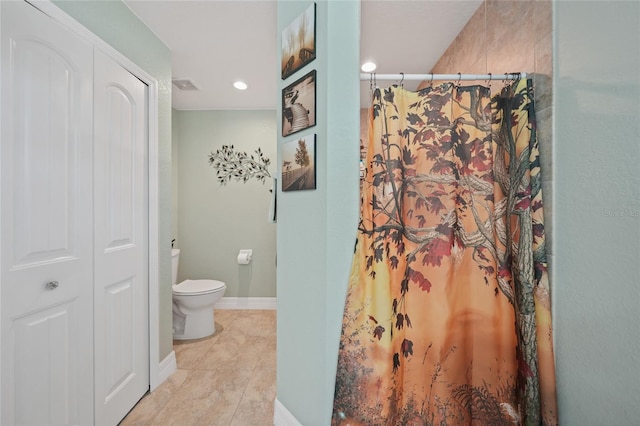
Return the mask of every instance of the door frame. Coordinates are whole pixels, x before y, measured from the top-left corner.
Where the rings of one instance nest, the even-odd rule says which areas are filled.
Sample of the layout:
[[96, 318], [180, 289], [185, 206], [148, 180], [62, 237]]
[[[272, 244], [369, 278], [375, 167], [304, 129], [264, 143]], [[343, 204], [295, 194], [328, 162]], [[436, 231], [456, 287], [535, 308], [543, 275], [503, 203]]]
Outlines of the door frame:
[[136, 64], [115, 49], [48, 0], [25, 0], [57, 22], [63, 25], [104, 53], [148, 86], [148, 97], [147, 101], [148, 121], [147, 134], [148, 138], [148, 254], [149, 316], [148, 320], [149, 328], [149, 383], [151, 392], [156, 388], [176, 370], [175, 354], [173, 350], [164, 360], [160, 360], [159, 347], [159, 326], [160, 322], [159, 313], [159, 264], [160, 252], [158, 232], [159, 218], [159, 191], [158, 102], [158, 81]]

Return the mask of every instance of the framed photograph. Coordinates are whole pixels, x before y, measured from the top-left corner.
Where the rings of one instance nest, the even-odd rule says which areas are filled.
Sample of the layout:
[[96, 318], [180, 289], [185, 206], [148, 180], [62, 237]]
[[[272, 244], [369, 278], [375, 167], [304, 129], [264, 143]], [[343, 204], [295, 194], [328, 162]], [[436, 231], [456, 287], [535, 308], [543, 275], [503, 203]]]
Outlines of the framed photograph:
[[281, 77], [283, 80], [307, 64], [314, 60], [316, 56], [315, 45], [315, 2], [300, 15], [282, 31], [281, 47], [282, 51]]
[[315, 162], [316, 144], [316, 134], [310, 134], [283, 144], [282, 155], [282, 179], [282, 191], [292, 191], [316, 189], [316, 166]]
[[282, 136], [286, 136], [303, 130], [316, 125], [316, 72], [315, 69], [282, 90]]

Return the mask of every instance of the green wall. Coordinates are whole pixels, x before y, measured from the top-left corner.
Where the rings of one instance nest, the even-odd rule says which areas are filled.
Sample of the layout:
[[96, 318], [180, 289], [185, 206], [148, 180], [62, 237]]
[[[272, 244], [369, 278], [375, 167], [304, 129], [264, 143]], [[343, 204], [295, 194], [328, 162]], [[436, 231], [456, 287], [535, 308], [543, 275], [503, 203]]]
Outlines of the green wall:
[[[226, 283], [225, 297], [276, 297], [276, 224], [268, 222], [272, 182], [268, 178], [263, 184], [254, 178], [245, 183], [232, 181], [221, 187], [216, 178], [216, 170], [208, 164], [208, 155], [226, 145], [233, 145], [238, 150], [252, 155], [258, 147], [272, 163], [269, 169], [273, 177], [276, 172], [276, 114], [274, 110], [244, 111], [174, 111], [178, 146], [178, 235], [176, 247], [181, 249], [178, 280], [201, 278], [217, 279]], [[237, 256], [240, 249], [253, 249], [253, 259], [249, 265], [238, 265]]]
[[[278, 190], [278, 216], [277, 239], [278, 266], [277, 273], [278, 311], [277, 326], [277, 398], [296, 419], [305, 425], [325, 425], [330, 423], [341, 321], [358, 219], [359, 147], [359, 1], [316, 1], [316, 59], [284, 81], [279, 79], [278, 100], [282, 97], [280, 90], [313, 69], [317, 70], [316, 127], [283, 138], [278, 122], [278, 169], [281, 159], [281, 147], [284, 142], [294, 141], [299, 136], [316, 132], [317, 190], [285, 192]], [[278, 1], [278, 47], [282, 30], [313, 2]], [[281, 118], [281, 105], [277, 116]]]
[[553, 297], [560, 420], [564, 425], [637, 425], [640, 418], [640, 81], [640, 3], [636, 1], [576, 2], [554, 1], [555, 17], [554, 94], [555, 106], [555, 180], [555, 276]]
[[160, 243], [157, 248], [159, 255], [159, 320], [159, 359], [162, 360], [172, 352], [172, 303], [170, 255], [171, 226], [171, 52], [131, 11], [122, 1], [89, 1], [53, 0], [54, 4], [158, 80], [158, 122], [159, 220], [158, 238]]

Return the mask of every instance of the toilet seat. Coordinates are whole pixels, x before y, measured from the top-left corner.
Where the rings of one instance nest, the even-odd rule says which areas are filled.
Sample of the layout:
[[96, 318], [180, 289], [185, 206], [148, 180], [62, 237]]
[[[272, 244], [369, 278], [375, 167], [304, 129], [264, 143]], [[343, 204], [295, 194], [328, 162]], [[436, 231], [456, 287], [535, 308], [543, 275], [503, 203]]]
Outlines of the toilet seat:
[[192, 296], [212, 293], [226, 288], [225, 283], [220, 281], [206, 279], [190, 280], [188, 279], [179, 284], [171, 286], [175, 295]]

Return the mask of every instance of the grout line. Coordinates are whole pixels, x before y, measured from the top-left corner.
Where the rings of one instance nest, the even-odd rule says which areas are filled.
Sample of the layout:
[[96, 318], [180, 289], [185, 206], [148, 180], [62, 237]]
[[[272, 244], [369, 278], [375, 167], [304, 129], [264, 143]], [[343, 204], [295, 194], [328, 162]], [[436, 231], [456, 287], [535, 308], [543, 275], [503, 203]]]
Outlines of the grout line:
[[[230, 423], [233, 424], [233, 422], [239, 414], [238, 411], [247, 391], [253, 380], [256, 376], [256, 371], [260, 363], [261, 358], [258, 357], [251, 371], [251, 376], [246, 385], [238, 401], [238, 405], [237, 405], [233, 415]], [[266, 348], [269, 343], [269, 336], [247, 336], [250, 337], [257, 337], [264, 340], [260, 348], [259, 353], [264, 353], [264, 349]]]
[[[218, 337], [214, 337], [210, 346], [204, 350], [195, 362], [189, 363], [193, 366], [189, 368], [179, 367], [177, 371], [186, 371], [187, 377], [180, 385], [175, 386], [163, 404], [158, 403], [154, 410], [149, 417], [139, 419], [135, 424], [154, 424], [160, 412], [164, 410], [172, 401], [180, 395], [190, 392], [187, 378], [195, 372], [200, 371], [213, 371], [209, 369], [200, 368], [203, 361], [212, 350], [219, 344], [224, 344], [224, 342], [220, 343]], [[265, 335], [256, 335], [258, 336], [247, 335], [247, 339], [260, 339], [263, 343], [256, 346], [258, 353], [257, 358], [250, 371], [251, 375], [235, 404], [235, 409], [231, 403], [229, 408], [233, 408], [233, 413], [230, 418], [230, 423], [240, 420], [239, 416], [243, 413], [240, 406], [260, 366], [262, 357], [259, 355], [264, 353], [267, 346], [271, 344], [271, 339], [275, 338], [275, 330], [270, 331]], [[243, 312], [235, 310], [232, 315], [225, 316], [225, 327], [221, 330], [220, 337], [227, 331], [230, 336], [234, 333], [241, 333], [245, 334], [251, 328], [241, 328], [235, 329], [233, 325], [238, 325], [238, 320], [245, 320], [252, 317], [252, 312], [245, 312], [249, 315], [243, 315]], [[135, 415], [135, 409], [140, 405], [142, 401], [153, 396], [158, 390], [157, 388], [153, 393], [149, 393], [142, 399], [136, 405], [123, 420], [123, 424], [128, 416], [131, 422]], [[184, 345], [182, 350], [189, 350], [189, 343], [183, 343], [178, 346]], [[183, 419], [187, 424], [190, 419]], [[251, 327], [251, 320], [248, 326]], [[225, 412], [231, 412], [231, 409]]]

